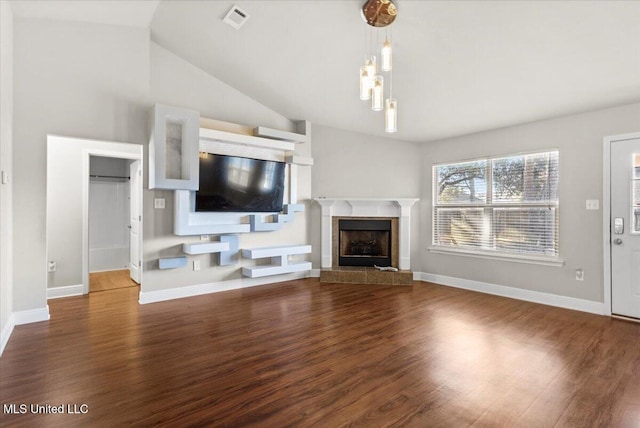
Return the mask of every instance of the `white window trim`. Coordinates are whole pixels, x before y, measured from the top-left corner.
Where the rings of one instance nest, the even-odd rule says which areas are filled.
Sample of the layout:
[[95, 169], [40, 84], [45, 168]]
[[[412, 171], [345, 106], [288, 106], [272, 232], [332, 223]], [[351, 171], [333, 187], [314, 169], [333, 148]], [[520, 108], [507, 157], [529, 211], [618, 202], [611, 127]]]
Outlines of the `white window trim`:
[[552, 257], [541, 257], [496, 252], [488, 250], [486, 251], [455, 248], [435, 245], [427, 248], [429, 252], [437, 254], [455, 255], [486, 259], [514, 262], [547, 266], [560, 267], [564, 266], [565, 262], [564, 259]]

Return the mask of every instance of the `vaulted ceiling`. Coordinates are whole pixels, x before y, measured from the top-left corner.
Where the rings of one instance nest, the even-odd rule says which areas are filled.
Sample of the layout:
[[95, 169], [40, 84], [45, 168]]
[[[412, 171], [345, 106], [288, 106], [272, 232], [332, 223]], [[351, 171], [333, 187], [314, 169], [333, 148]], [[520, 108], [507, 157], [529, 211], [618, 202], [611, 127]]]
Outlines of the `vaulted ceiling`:
[[[365, 26], [360, 15], [361, 0], [331, 1], [176, 1], [13, 1], [15, 15], [150, 27], [153, 40], [183, 58], [281, 114], [294, 119], [306, 119], [319, 124], [403, 140], [423, 142], [589, 110], [640, 101], [640, 1], [422, 1], [396, 0], [400, 13], [391, 28], [394, 48], [393, 93], [398, 102], [399, 118], [397, 134], [384, 134], [382, 112], [374, 112], [358, 96], [358, 72], [365, 53]], [[234, 3], [251, 16], [239, 31], [221, 21]]]

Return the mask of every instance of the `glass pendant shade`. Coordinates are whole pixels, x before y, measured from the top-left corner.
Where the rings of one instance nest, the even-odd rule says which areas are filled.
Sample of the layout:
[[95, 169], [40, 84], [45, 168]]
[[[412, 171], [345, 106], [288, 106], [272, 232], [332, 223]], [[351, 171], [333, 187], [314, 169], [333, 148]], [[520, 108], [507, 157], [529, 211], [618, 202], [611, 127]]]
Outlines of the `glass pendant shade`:
[[392, 133], [397, 131], [397, 100], [390, 98], [386, 100], [385, 121], [385, 131], [388, 133]]
[[386, 39], [383, 44], [381, 50], [381, 69], [384, 71], [390, 71], [392, 68], [392, 46], [390, 40]]
[[372, 55], [365, 63], [365, 67], [367, 67], [368, 74], [371, 80], [371, 86], [373, 86], [373, 81], [374, 77], [377, 73], [376, 55]]
[[381, 111], [383, 108], [383, 97], [384, 95], [383, 78], [380, 74], [374, 77], [374, 83], [371, 96], [372, 98], [372, 110], [377, 111]]
[[366, 66], [362, 66], [360, 69], [360, 100], [369, 100], [371, 97], [371, 90], [372, 86], [371, 84], [372, 80], [368, 74], [368, 70]]

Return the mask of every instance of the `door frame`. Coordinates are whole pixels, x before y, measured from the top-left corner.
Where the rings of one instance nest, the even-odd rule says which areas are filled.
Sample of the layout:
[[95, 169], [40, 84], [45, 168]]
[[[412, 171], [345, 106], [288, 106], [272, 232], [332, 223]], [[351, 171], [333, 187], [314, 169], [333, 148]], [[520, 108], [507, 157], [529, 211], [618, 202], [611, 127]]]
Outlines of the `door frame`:
[[[116, 158], [132, 160], [140, 160], [140, 169], [144, 172], [143, 146], [133, 144], [110, 142], [99, 142], [99, 148], [87, 148], [83, 149], [82, 159], [83, 163], [82, 167], [83, 175], [82, 203], [82, 272], [83, 294], [89, 294], [89, 198], [90, 176], [90, 160], [91, 156], [95, 156]], [[140, 222], [139, 245], [140, 252], [142, 252], [143, 236], [143, 217]], [[143, 207], [143, 179], [140, 180], [139, 198], [140, 207]], [[143, 272], [142, 265], [140, 268], [140, 285], [142, 285]]]
[[604, 137], [603, 142], [603, 238], [603, 255], [604, 263], [603, 268], [604, 304], [604, 315], [612, 315], [612, 306], [611, 257], [611, 194], [610, 190], [611, 182], [611, 147], [613, 143], [623, 141], [640, 138], [640, 132]]

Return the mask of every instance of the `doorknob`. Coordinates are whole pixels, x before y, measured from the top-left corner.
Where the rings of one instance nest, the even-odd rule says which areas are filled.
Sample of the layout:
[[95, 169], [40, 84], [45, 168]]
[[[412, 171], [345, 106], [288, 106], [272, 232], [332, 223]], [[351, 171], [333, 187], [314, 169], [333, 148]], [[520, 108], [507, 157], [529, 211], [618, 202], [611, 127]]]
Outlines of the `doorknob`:
[[623, 241], [621, 240], [623, 239], [617, 238], [613, 240], [613, 243], [616, 245], [621, 245]]

